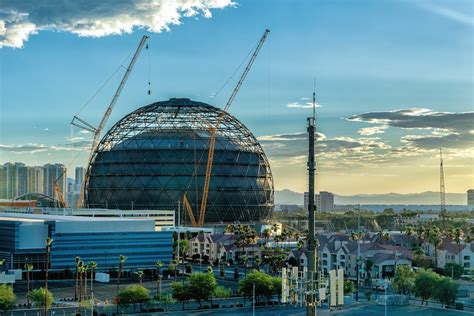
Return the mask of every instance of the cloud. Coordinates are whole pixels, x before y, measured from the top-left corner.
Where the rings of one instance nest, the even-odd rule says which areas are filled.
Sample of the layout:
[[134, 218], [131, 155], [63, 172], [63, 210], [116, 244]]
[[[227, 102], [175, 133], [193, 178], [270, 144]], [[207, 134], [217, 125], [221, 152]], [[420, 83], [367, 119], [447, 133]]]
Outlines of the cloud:
[[428, 135], [430, 136], [414, 135], [409, 135], [402, 137], [402, 142], [406, 142], [413, 146], [421, 148], [429, 149], [450, 148], [456, 149], [459, 148], [474, 148], [474, 136], [470, 133], [454, 133], [440, 136]]
[[[308, 109], [313, 107], [312, 102], [301, 102], [297, 101], [299, 102], [291, 102], [286, 105], [288, 106], [286, 107], [291, 108]], [[319, 108], [323, 106], [317, 103], [316, 102], [316, 107]], [[304, 98], [300, 99], [303, 100]]]
[[357, 132], [361, 135], [364, 136], [369, 136], [377, 134], [381, 134], [385, 132], [385, 128], [386, 129], [389, 127], [385, 125], [380, 125], [382, 126], [378, 126], [362, 128]]
[[[308, 133], [291, 133], [289, 134], [280, 134], [270, 135], [260, 136], [256, 138], [261, 142], [269, 142], [286, 141], [303, 140], [307, 140]], [[324, 134], [317, 132], [316, 131], [315, 136], [317, 140], [322, 140], [326, 138]]]
[[16, 145], [6, 144], [0, 144], [0, 151], [9, 152], [19, 154], [24, 154], [29, 153], [31, 154], [43, 152], [64, 151], [82, 151], [90, 149], [91, 141], [83, 140], [75, 140], [68, 144], [53, 145], [39, 144], [30, 143], [22, 145], [14, 144]]
[[363, 128], [358, 132], [362, 135], [371, 135], [384, 130], [388, 127], [396, 127], [404, 129], [419, 130], [427, 130], [431, 133], [428, 135], [407, 135], [402, 137], [401, 141], [411, 148], [415, 147], [428, 150], [436, 148], [465, 148], [474, 147], [474, 112], [436, 112], [429, 109], [419, 108], [412, 108], [410, 109], [402, 109], [391, 111], [362, 113], [348, 118], [349, 121], [364, 122], [374, 124], [378, 124], [378, 126]]
[[170, 30], [170, 26], [180, 24], [183, 17], [187, 18], [201, 15], [206, 18], [212, 17], [211, 10], [223, 8], [236, 5], [230, 0], [119, 0], [85, 1], [65, 0], [59, 1], [35, 0], [3, 0], [0, 10], [0, 47], [6, 47], [21, 48], [31, 35], [36, 34], [40, 31], [52, 31], [69, 32], [82, 37], [99, 37], [129, 33], [138, 27], [156, 33]]
[[423, 2], [417, 1], [418, 6], [426, 10], [434, 13], [438, 15], [459, 23], [470, 26], [474, 26], [474, 17], [459, 11], [443, 6], [438, 5], [431, 2]]
[[421, 108], [409, 108], [411, 109], [406, 109], [378, 112], [371, 112], [355, 115], [347, 119], [353, 121], [366, 122], [376, 124], [382, 124], [394, 127], [409, 129], [440, 129], [465, 132], [474, 129], [474, 112], [460, 112], [456, 113], [446, 112], [437, 112]]

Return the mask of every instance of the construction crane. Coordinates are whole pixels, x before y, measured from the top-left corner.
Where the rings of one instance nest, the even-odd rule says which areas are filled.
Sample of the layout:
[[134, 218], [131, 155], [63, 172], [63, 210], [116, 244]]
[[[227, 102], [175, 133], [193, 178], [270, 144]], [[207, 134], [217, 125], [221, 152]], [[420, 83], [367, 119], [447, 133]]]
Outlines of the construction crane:
[[442, 150], [440, 147], [440, 208], [441, 214], [440, 212], [441, 217], [445, 218], [444, 217], [446, 212], [445, 191], [444, 174], [443, 158], [442, 154]]
[[196, 222], [193, 211], [185, 193], [183, 196], [183, 203], [188, 213], [192, 226], [202, 227], [204, 224], [209, 188], [214, 156], [216, 130], [220, 125], [220, 124], [234, 100], [241, 87], [251, 68], [263, 45], [266, 40], [270, 30], [266, 29], [258, 44], [232, 93], [227, 102], [223, 110], [220, 114], [214, 126], [209, 127], [210, 136], [208, 156], [206, 168], [205, 178], [201, 203], [198, 220]]
[[97, 128], [75, 115], [70, 123], [75, 126], [93, 133], [94, 134], [90, 152], [88, 161], [88, 165], [85, 177], [81, 185], [80, 195], [78, 200], [77, 207], [82, 207], [84, 200], [86, 184], [90, 175], [90, 168], [95, 151], [96, 152], [100, 139], [101, 133], [107, 122], [118, 99], [141, 52], [146, 43], [149, 38], [149, 36], [144, 35], [141, 39], [137, 48], [118, 87], [98, 126]]
[[58, 181], [59, 178], [65, 174], [63, 172], [62, 175], [56, 179], [54, 181], [54, 185], [53, 183], [54, 189], [54, 199], [58, 201], [59, 203], [59, 207], [63, 208], [67, 208], [67, 204], [62, 191], [59, 186]]

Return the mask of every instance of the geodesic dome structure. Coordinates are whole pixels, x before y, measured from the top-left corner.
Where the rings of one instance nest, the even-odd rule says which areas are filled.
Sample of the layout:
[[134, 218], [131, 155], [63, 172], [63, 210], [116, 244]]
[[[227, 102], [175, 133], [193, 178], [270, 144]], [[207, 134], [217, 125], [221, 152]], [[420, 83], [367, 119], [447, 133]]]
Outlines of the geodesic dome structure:
[[162, 102], [157, 102], [141, 108], [127, 115], [115, 124], [102, 139], [87, 172], [86, 187], [86, 206], [92, 208], [143, 209], [175, 209], [185, 193], [193, 209], [195, 218], [198, 218], [204, 184], [210, 139], [210, 127], [215, 126], [219, 116], [224, 115], [216, 129], [215, 149], [206, 212], [205, 223], [258, 221], [269, 216], [273, 208], [273, 179], [268, 160], [261, 146], [251, 132], [233, 116], [211, 105], [186, 99], [172, 99]]

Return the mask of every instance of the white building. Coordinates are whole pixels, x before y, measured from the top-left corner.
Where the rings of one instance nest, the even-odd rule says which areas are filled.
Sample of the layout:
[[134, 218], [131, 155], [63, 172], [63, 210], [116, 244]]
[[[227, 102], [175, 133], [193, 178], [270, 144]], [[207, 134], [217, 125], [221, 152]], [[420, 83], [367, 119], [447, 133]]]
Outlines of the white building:
[[66, 167], [61, 164], [47, 164], [43, 166], [44, 170], [43, 179], [44, 194], [54, 198], [54, 181], [58, 181], [58, 185], [61, 191], [65, 194], [67, 190]]
[[[318, 193], [320, 194], [315, 194], [315, 199], [316, 211], [321, 212], [330, 212], [334, 210], [334, 194], [330, 192], [324, 191], [322, 191]], [[304, 210], [308, 210], [309, 198], [309, 194], [308, 192], [304, 192]]]
[[469, 211], [470, 211], [474, 210], [474, 189], [469, 189], [471, 190], [467, 190], [467, 206]]

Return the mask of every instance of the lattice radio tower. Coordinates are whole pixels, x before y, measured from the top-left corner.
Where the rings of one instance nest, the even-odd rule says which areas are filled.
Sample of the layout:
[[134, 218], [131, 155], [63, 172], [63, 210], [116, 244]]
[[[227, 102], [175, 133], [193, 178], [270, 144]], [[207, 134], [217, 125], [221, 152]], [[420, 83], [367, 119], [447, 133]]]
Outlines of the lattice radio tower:
[[443, 215], [446, 211], [445, 192], [444, 174], [443, 161], [442, 150], [440, 147], [440, 200], [441, 214]]

